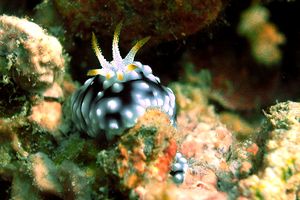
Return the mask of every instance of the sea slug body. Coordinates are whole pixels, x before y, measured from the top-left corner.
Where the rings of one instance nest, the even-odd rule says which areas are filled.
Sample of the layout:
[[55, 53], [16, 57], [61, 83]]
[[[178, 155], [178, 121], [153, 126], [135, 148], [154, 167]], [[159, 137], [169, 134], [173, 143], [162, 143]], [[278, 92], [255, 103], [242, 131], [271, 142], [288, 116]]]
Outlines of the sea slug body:
[[72, 118], [78, 129], [87, 132], [88, 136], [95, 137], [104, 133], [107, 139], [109, 140], [122, 133], [127, 129], [133, 127], [139, 117], [143, 115], [148, 108], [157, 108], [169, 115], [172, 125], [175, 125], [176, 111], [175, 97], [171, 89], [161, 85], [159, 78], [153, 75], [150, 67], [134, 60], [134, 57], [138, 50], [148, 41], [148, 37], [137, 42], [132, 48], [124, 59], [121, 57], [118, 46], [119, 36], [121, 28], [121, 22], [116, 28], [114, 35], [112, 49], [113, 55], [113, 59], [110, 63], [104, 58], [98, 45], [94, 33], [92, 36], [92, 45], [98, 59], [102, 67], [101, 69], [94, 69], [89, 71], [88, 75], [93, 77], [89, 78], [73, 95], [71, 100]]
[[187, 159], [179, 152], [177, 152], [175, 156], [174, 161], [171, 167], [171, 171], [170, 173], [172, 176], [172, 180], [173, 178], [174, 183], [179, 184], [180, 184], [184, 182], [185, 174], [188, 168], [189, 168]]

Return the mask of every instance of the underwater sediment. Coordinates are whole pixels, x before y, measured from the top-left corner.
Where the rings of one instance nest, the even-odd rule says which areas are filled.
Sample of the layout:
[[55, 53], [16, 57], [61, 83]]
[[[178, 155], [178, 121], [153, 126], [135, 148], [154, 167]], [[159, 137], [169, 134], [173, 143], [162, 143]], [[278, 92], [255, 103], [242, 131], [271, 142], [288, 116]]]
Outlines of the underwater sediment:
[[[298, 100], [297, 78], [285, 69], [293, 61], [296, 67], [299, 60], [292, 60], [293, 50], [288, 51], [291, 33], [279, 23], [274, 5], [277, 1], [256, 1], [245, 3], [234, 1], [91, 1], [46, 0], [34, 3], [25, 0], [16, 8], [6, 0], [0, 3], [0, 62], [0, 199], [143, 199], [147, 200], [162, 199], [299, 199], [299, 131], [300, 107], [298, 102], [287, 101], [285, 88], [290, 86], [292, 99]], [[293, 2], [280, 2], [293, 8]], [[278, 104], [275, 99], [285, 100]], [[130, 53], [123, 57], [125, 51]]]

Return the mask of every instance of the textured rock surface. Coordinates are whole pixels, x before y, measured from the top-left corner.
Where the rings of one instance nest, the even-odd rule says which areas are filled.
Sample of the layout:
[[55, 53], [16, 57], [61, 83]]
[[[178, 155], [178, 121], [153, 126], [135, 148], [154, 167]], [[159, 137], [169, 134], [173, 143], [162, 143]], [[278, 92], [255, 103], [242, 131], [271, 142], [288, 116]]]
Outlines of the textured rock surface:
[[[31, 107], [36, 101], [40, 99], [39, 95], [43, 95], [44, 91], [49, 98], [61, 98], [63, 94], [59, 85], [62, 80], [64, 73], [64, 69], [67, 65], [67, 57], [63, 52], [63, 48], [56, 38], [47, 34], [40, 26], [23, 18], [19, 18], [12, 16], [2, 15], [0, 18], [0, 50], [1, 54], [0, 59], [0, 90], [1, 94], [0, 103], [0, 117], [10, 117], [16, 115], [22, 115], [24, 116], [31, 112]], [[53, 130], [56, 125], [51, 124], [46, 127]], [[36, 122], [40, 120], [35, 117]], [[58, 111], [58, 116], [62, 113]]]
[[[97, 159], [98, 167], [104, 171], [106, 175], [112, 178], [117, 177], [120, 189], [123, 190], [133, 189], [138, 186], [142, 187], [150, 181], [157, 181], [162, 182], [167, 180], [171, 164], [175, 155], [177, 147], [176, 142], [173, 136], [177, 131], [173, 128], [169, 119], [164, 113], [156, 110], [148, 110], [138, 121], [136, 125], [125, 134], [121, 136], [116, 147], [107, 149], [99, 152]], [[112, 159], [107, 159], [108, 156]]]
[[[299, 103], [289, 102], [274, 105], [267, 113], [267, 122], [261, 126], [262, 116], [261, 110], [278, 100], [299, 98], [299, 50], [299, 27], [294, 25], [291, 20], [300, 18], [296, 1], [261, 1], [270, 14], [273, 25], [263, 16], [264, 26], [254, 27], [262, 22], [249, 16], [243, 17], [242, 11], [254, 8], [246, 1], [232, 0], [225, 10], [227, 0], [197, 1], [138, 1], [46, 0], [40, 1], [20, 0], [0, 1], [0, 12], [22, 16], [28, 16], [27, 19], [5, 16], [0, 17], [0, 149], [0, 199], [32, 199], [36, 200], [63, 199], [176, 199], [299, 199], [299, 152]], [[157, 110], [147, 110], [147, 114], [141, 117], [136, 125], [111, 141], [99, 137], [91, 138], [84, 131], [77, 130], [71, 119], [70, 96], [79, 85], [72, 80], [86, 80], [86, 69], [100, 66], [92, 53], [89, 39], [93, 30], [96, 34], [106, 58], [110, 59], [112, 31], [122, 19], [124, 24], [121, 36], [121, 53], [132, 46], [133, 42], [146, 36], [153, 36], [138, 59], [144, 64], [149, 64], [165, 86], [169, 84], [176, 94], [178, 108], [177, 128], [172, 126], [166, 114]], [[179, 152], [188, 159], [183, 184], [174, 183], [174, 174], [171, 170], [175, 154]], [[258, 46], [257, 51], [268, 63], [268, 68], [256, 62], [252, 55], [252, 41]], [[275, 27], [285, 35], [286, 42], [281, 50], [282, 62], [270, 62], [284, 39]], [[68, 70], [68, 60], [62, 50], [62, 46], [67, 50], [73, 62]], [[247, 30], [239, 36], [239, 20]]]
[[299, 134], [300, 128], [300, 104], [295, 102], [284, 102], [271, 107], [269, 111], [266, 115], [268, 119], [268, 124], [270, 129], [264, 129], [261, 138], [265, 140], [265, 147], [261, 146], [262, 150], [265, 154], [261, 154], [262, 158], [262, 165], [258, 172], [239, 182], [239, 188], [242, 196], [243, 196], [247, 199], [253, 199], [257, 198], [264, 199], [295, 199], [299, 198], [299, 193], [298, 189], [300, 181], [299, 177], [300, 159], [300, 138]]
[[2, 44], [0, 51], [5, 55], [4, 60], [1, 56], [1, 73], [6, 72], [7, 76], [13, 80], [18, 86], [27, 91], [36, 91], [44, 89], [52, 85], [54, 81], [60, 78], [64, 69], [64, 58], [62, 54], [62, 47], [57, 39], [46, 34], [44, 30], [36, 24], [27, 20], [11, 16], [2, 15], [0, 18], [0, 40]]
[[105, 0], [97, 1], [80, 1], [56, 0], [55, 5], [57, 10], [64, 19], [65, 25], [72, 34], [84, 38], [89, 37], [92, 31], [102, 37], [111, 37], [117, 23], [124, 19], [124, 31], [126, 34], [122, 35], [122, 43], [127, 45], [135, 39], [151, 36], [151, 43], [154, 44], [164, 41], [176, 40], [194, 33], [211, 23], [218, 15], [225, 5], [225, 1], [222, 0], [194, 1], [137, 1], [133, 0], [129, 1], [109, 1]]

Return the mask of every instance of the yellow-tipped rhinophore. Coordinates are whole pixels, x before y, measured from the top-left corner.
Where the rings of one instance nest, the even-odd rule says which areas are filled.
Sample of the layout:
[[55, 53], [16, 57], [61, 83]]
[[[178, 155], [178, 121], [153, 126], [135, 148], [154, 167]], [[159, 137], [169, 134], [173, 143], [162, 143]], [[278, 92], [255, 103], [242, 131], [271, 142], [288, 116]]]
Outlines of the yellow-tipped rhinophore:
[[101, 68], [109, 68], [110, 64], [107, 60], [106, 62], [106, 60], [102, 54], [101, 50], [98, 45], [96, 37], [94, 33], [92, 33], [92, 47], [99, 61], [101, 66], [103, 67]]
[[124, 63], [129, 65], [129, 64], [133, 62], [134, 60], [135, 55], [140, 48], [150, 39], [150, 36], [146, 37], [138, 41], [132, 48], [124, 59]]
[[92, 47], [99, 61], [101, 56], [101, 51], [98, 45], [98, 43], [95, 35], [93, 31], [92, 34]]
[[147, 42], [149, 41], [150, 37], [149, 35], [148, 37], [146, 37], [140, 40], [132, 47], [131, 51], [132, 51], [136, 54], [139, 49]]
[[122, 25], [122, 22], [120, 22], [117, 26], [114, 33], [112, 48], [113, 54], [113, 60], [116, 62], [122, 62], [123, 59], [122, 58], [120, 54], [119, 47], [118, 48], [119, 37]]

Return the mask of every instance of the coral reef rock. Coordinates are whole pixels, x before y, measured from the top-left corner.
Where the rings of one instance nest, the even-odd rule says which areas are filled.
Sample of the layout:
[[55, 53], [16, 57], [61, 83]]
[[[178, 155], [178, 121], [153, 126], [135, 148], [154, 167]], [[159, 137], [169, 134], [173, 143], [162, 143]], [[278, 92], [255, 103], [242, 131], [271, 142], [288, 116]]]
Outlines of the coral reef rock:
[[283, 102], [271, 107], [268, 114], [266, 114], [268, 122], [261, 134], [261, 140], [266, 142], [261, 142], [266, 146], [260, 146], [260, 151], [262, 151], [262, 165], [259, 169], [258, 172], [239, 182], [239, 188], [242, 199], [264, 199], [268, 200], [291, 199], [298, 199], [299, 195], [300, 173], [299, 174], [300, 164], [300, 137], [299, 133], [300, 129], [300, 103], [292, 102]]
[[97, 157], [97, 161], [99, 168], [103, 170], [108, 178], [120, 180], [112, 184], [117, 184], [119, 181], [119, 186], [118, 190], [123, 190], [134, 189], [138, 187], [144, 187], [150, 181], [156, 181], [161, 182], [167, 180], [171, 164], [175, 155], [177, 147], [176, 142], [173, 136], [176, 132], [175, 128], [171, 124], [170, 120], [166, 114], [154, 109], [152, 110], [148, 110], [138, 121], [136, 125], [125, 134], [120, 137], [117, 144], [111, 148], [100, 151]]
[[29, 92], [34, 92], [42, 90], [52, 85], [56, 80], [60, 78], [64, 70], [65, 59], [64, 59], [62, 46], [56, 38], [48, 35], [41, 27], [36, 24], [25, 19], [3, 15], [0, 18], [0, 41], [1, 45], [0, 47], [1, 57], [0, 61], [1, 65], [1, 72], [3, 77], [14, 82], [21, 88]]
[[55, 0], [55, 6], [57, 10], [63, 18], [65, 25], [71, 34], [84, 38], [89, 37], [92, 31], [103, 37], [112, 35], [114, 28], [118, 22], [124, 19], [124, 33], [122, 37], [122, 44], [129, 44], [133, 39], [145, 37], [151, 35], [151, 44], [157, 44], [162, 41], [167, 41], [179, 39], [192, 34], [198, 31], [205, 26], [211, 23], [215, 19], [226, 4], [226, 0], [184, 1], [110, 1], [103, 0], [99, 1], [83, 1]]

